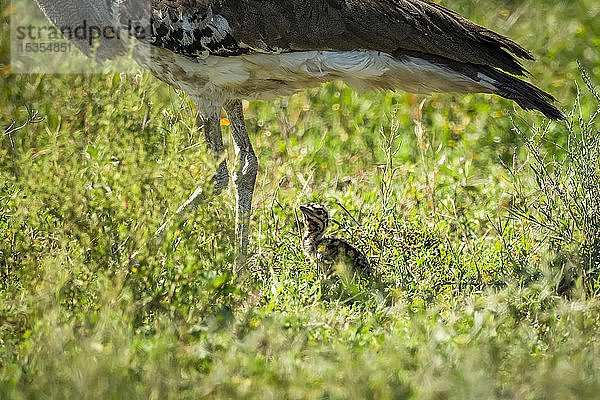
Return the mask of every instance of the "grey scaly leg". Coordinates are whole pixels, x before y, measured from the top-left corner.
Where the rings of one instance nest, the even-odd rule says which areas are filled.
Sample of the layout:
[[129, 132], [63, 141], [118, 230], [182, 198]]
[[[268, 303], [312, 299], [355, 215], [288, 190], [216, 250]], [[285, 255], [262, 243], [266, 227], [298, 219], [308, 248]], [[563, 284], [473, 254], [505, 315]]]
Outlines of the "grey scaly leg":
[[229, 181], [229, 175], [226, 162], [224, 158], [224, 148], [220, 125], [220, 115], [213, 115], [212, 117], [204, 119], [204, 130], [206, 143], [209, 150], [218, 162], [220, 161], [219, 165], [212, 179], [214, 187], [213, 188], [213, 194], [218, 195], [225, 189], [227, 188]]
[[226, 103], [224, 107], [230, 122], [233, 140], [235, 146], [236, 160], [235, 168], [233, 174], [233, 181], [236, 193], [236, 247], [235, 270], [238, 274], [243, 271], [246, 263], [249, 235], [249, 228], [253, 193], [258, 167], [258, 161], [253, 149], [246, 129], [243, 112], [242, 104], [240, 100], [233, 100]]
[[[224, 156], [224, 148], [221, 131], [220, 122], [220, 108], [218, 113], [213, 113], [208, 117], [198, 117], [198, 125], [203, 124], [206, 143], [209, 150], [220, 163], [215, 174], [212, 179], [213, 186], [212, 192], [218, 195], [228, 186], [229, 178], [226, 162], [223, 158]], [[173, 223], [178, 223], [184, 220], [190, 212], [195, 211], [201, 201], [205, 199], [204, 188], [199, 185], [192, 194], [178, 209], [175, 213], [163, 223], [156, 233], [157, 239], [161, 240], [167, 228]]]

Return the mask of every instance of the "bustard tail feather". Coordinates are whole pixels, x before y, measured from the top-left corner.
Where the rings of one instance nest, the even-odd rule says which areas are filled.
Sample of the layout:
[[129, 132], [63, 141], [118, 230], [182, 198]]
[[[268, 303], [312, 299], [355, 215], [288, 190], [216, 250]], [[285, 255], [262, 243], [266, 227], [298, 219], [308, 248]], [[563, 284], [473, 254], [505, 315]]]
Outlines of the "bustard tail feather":
[[488, 67], [480, 67], [483, 69], [482, 74], [492, 79], [492, 83], [496, 88], [495, 94], [514, 101], [522, 108], [526, 110], [537, 110], [544, 114], [547, 118], [554, 120], [564, 120], [566, 115], [551, 103], [557, 101], [553, 96], [531, 84], [501, 71]]
[[548, 118], [555, 120], [564, 120], [565, 116], [559, 109], [552, 104], [556, 100], [553, 96], [531, 84], [492, 66], [469, 63], [465, 63], [434, 55], [417, 52], [410, 52], [405, 51], [393, 55], [398, 59], [404, 61], [406, 56], [414, 57], [422, 59], [466, 77], [478, 83], [480, 88], [472, 91], [478, 91], [484, 93], [491, 93], [514, 101], [521, 107], [526, 110], [538, 110]]

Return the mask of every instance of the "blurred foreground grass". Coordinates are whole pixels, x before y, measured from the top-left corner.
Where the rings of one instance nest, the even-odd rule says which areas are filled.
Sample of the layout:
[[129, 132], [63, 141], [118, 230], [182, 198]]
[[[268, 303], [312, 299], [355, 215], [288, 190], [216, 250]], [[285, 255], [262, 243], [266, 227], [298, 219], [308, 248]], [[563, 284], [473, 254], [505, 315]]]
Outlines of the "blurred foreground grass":
[[[567, 112], [574, 106], [573, 125], [548, 124], [538, 115], [515, 110], [511, 103], [495, 97], [438, 95], [428, 98], [401, 93], [358, 94], [337, 83], [276, 101], [251, 103], [247, 121], [260, 162], [251, 235], [253, 280], [235, 283], [231, 282], [233, 199], [231, 192], [210, 201], [158, 251], [143, 251], [134, 264], [129, 259], [162, 223], [166, 211], [176, 209], [195, 187], [210, 178], [214, 167], [205, 153], [189, 99], [145, 73], [117, 76], [85, 75], [12, 75], [2, 67], [0, 119], [5, 132], [0, 139], [0, 398], [363, 398], [596, 398], [600, 388], [598, 273], [598, 192], [585, 191], [599, 174], [597, 146], [598, 121], [592, 117], [599, 103], [585, 88], [575, 60], [579, 60], [597, 85], [600, 72], [599, 5], [594, 1], [444, 1], [445, 5], [517, 40], [539, 57], [539, 62], [528, 64], [533, 82], [554, 94]], [[318, 274], [300, 251], [297, 206], [310, 199], [328, 203], [335, 221], [329, 230], [358, 244], [382, 273], [385, 287], [353, 287], [337, 297], [321, 292]], [[576, 149], [587, 149], [588, 175], [570, 169]], [[0, 67], [8, 65], [8, 31], [1, 30]], [[560, 197], [561, 190], [589, 202], [585, 211]]]

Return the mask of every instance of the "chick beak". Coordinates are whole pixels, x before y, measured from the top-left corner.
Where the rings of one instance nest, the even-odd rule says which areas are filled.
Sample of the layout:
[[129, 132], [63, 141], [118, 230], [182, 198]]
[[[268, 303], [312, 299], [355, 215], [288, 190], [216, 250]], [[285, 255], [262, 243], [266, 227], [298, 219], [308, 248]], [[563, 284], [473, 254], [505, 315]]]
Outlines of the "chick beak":
[[313, 215], [312, 210], [310, 208], [303, 205], [302, 204], [299, 208], [302, 213], [307, 217]]

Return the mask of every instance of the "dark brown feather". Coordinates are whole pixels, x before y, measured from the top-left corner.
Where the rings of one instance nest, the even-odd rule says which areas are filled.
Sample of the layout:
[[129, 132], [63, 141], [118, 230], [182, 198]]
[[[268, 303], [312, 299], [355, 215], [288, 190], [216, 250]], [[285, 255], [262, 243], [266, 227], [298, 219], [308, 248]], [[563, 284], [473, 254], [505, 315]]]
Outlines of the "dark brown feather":
[[267, 47], [284, 51], [323, 50], [374, 50], [391, 53], [407, 50], [437, 55], [460, 62], [491, 66], [511, 73], [520, 75], [526, 72], [516, 58], [534, 59], [529, 52], [511, 40], [474, 23], [463, 17], [441, 6], [422, 0], [223, 0], [213, 2], [214, 11], [224, 16], [229, 21], [235, 39], [257, 49]]

